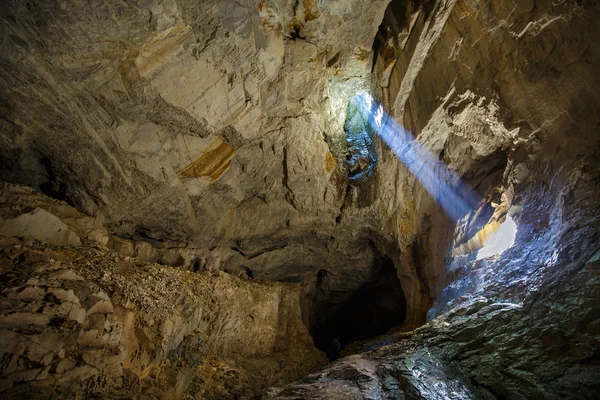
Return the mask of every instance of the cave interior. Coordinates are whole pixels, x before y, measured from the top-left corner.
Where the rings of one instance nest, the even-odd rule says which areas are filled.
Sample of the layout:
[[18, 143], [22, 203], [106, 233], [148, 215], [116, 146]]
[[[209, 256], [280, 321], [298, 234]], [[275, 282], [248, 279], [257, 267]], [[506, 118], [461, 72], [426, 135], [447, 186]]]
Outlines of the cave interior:
[[468, 0], [104, 0], [10, 0], [0, 5], [0, 395], [7, 399], [486, 399], [600, 399], [600, 18], [598, 1]]

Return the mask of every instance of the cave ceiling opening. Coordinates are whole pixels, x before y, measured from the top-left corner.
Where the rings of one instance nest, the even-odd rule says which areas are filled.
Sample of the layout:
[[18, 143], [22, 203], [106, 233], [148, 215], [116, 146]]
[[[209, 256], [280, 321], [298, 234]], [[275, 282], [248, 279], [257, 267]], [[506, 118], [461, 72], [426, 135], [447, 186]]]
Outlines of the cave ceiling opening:
[[354, 183], [363, 181], [374, 175], [378, 158], [376, 146], [374, 126], [369, 120], [371, 114], [366, 114], [358, 107], [357, 98], [361, 94], [357, 94], [349, 99], [346, 114], [346, 118], [344, 128], [346, 144], [346, 152], [344, 155], [344, 160], [348, 179]]

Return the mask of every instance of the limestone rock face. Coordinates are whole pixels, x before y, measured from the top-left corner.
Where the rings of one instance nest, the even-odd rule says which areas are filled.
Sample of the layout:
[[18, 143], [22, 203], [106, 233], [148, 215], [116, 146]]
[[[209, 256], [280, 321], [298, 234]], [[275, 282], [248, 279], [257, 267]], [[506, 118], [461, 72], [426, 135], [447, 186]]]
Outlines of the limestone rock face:
[[[342, 171], [345, 115], [348, 97], [369, 86], [372, 42], [390, 0], [337, 2], [232, 0], [140, 2], [113, 0], [92, 5], [80, 1], [4, 4], [0, 21], [2, 62], [0, 66], [1, 174], [5, 180], [31, 186], [50, 196], [65, 200], [78, 210], [105, 221], [108, 232], [114, 236], [108, 245], [124, 254], [192, 269], [219, 269], [238, 274], [250, 269], [256, 278], [304, 282], [303, 303], [311, 304], [319, 269], [340, 271], [331, 276], [331, 291], [351, 291], [372, 280], [379, 252], [368, 234], [376, 206], [355, 213], [357, 218], [342, 217], [362, 195], [349, 187]], [[312, 319], [309, 305], [305, 307], [305, 321]], [[352, 282], [337, 278], [343, 275], [353, 276]]]
[[22, 214], [15, 218], [10, 220], [5, 220], [0, 228], [0, 235], [7, 236], [16, 236], [32, 238], [55, 245], [81, 245], [79, 237], [64, 224], [59, 218], [40, 208], [37, 208], [30, 213]]
[[58, 248], [23, 243], [14, 239], [3, 239], [1, 264], [3, 277], [11, 277], [2, 284], [0, 328], [3, 369], [0, 384], [3, 398], [58, 398], [62, 393], [71, 396], [99, 396], [103, 398], [138, 398], [142, 397], [181, 398], [186, 395], [213, 398], [231, 398], [242, 395], [250, 395], [267, 386], [296, 379], [325, 364], [325, 355], [314, 348], [311, 338], [301, 321], [298, 284], [260, 283], [236, 278], [222, 272], [199, 274], [168, 267], [125, 260], [114, 253], [94, 247]]
[[[600, 393], [597, 357], [600, 294], [597, 269], [600, 208], [598, 118], [600, 107], [598, 25], [594, 22], [600, 10], [590, 3], [439, 1], [388, 8], [378, 35], [379, 50], [374, 72], [378, 95], [388, 111], [437, 157], [476, 189], [482, 202], [456, 223], [444, 216], [439, 206], [391, 152], [384, 149], [379, 166], [377, 196], [395, 203], [387, 229], [399, 242], [398, 268], [409, 307], [408, 323], [424, 321], [427, 309], [429, 323], [411, 332], [397, 333], [350, 345], [345, 354], [356, 353], [287, 387], [269, 389], [266, 397], [281, 399], [353, 398], [484, 399], [504, 398], [593, 399]], [[438, 199], [446, 193], [434, 190], [433, 197]]]
[[[82, 240], [104, 245], [108, 242], [110, 236], [104, 225], [104, 220], [100, 217], [94, 218], [84, 214], [62, 201], [48, 197], [29, 187], [0, 182], [0, 221], [2, 228], [2, 236], [14, 236], [37, 240], [55, 245], [80, 245]], [[24, 219], [29, 222], [25, 225], [14, 223]]]
[[[448, 267], [449, 273], [457, 277], [453, 283], [445, 288], [430, 313], [430, 322], [412, 332], [399, 333], [356, 344], [347, 349], [355, 353], [289, 386], [271, 389], [265, 394], [272, 399], [373, 398], [393, 399], [404, 398], [433, 399], [454, 398], [463, 399], [530, 398], [567, 399], [596, 399], [599, 392], [600, 372], [598, 365], [600, 286], [598, 270], [600, 263], [597, 226], [600, 219], [598, 196], [600, 171], [597, 167], [592, 176], [587, 175], [589, 163], [566, 174], [559, 173], [545, 190], [558, 201], [551, 205], [538, 196], [535, 208], [524, 208], [519, 214], [517, 235], [513, 246], [500, 254], [478, 260], [475, 256], [456, 256]], [[539, 179], [539, 185], [533, 185], [531, 195], [544, 190], [546, 183]], [[564, 200], [576, 194], [578, 201], [567, 205]]]
[[[558, 5], [551, 2], [506, 2], [500, 3], [438, 1], [419, 4], [396, 2], [387, 10], [377, 38], [379, 50], [373, 75], [379, 96], [389, 112], [438, 158], [477, 191], [483, 204], [470, 217], [469, 228], [455, 235], [453, 223], [389, 150], [384, 150], [379, 167], [377, 199], [389, 199], [391, 213], [385, 229], [397, 240], [400, 253], [397, 263], [409, 306], [408, 322], [423, 323], [425, 313], [453, 277], [445, 267], [451, 244], [460, 245], [467, 241], [486, 224], [503, 219], [506, 211], [512, 207], [531, 207], [534, 214], [540, 206], [530, 186], [536, 180], [543, 187], [551, 185], [558, 170], [576, 167], [575, 159], [592, 159], [598, 150], [597, 111], [600, 107], [598, 75], [594, 72], [600, 49], [588, 39], [600, 36], [599, 28], [592, 22], [598, 14], [597, 7], [568, 2]], [[448, 196], [440, 190], [432, 197]]]

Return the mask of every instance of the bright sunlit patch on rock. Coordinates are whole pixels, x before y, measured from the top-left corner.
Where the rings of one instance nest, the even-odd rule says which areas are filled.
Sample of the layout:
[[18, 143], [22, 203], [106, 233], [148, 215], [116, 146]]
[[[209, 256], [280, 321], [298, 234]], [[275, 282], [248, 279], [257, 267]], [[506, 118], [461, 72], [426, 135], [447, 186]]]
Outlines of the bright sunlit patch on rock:
[[507, 216], [505, 221], [500, 225], [498, 229], [494, 232], [485, 240], [484, 245], [477, 253], [477, 260], [498, 255], [511, 247], [514, 243], [517, 231], [517, 226], [513, 219], [509, 216]]

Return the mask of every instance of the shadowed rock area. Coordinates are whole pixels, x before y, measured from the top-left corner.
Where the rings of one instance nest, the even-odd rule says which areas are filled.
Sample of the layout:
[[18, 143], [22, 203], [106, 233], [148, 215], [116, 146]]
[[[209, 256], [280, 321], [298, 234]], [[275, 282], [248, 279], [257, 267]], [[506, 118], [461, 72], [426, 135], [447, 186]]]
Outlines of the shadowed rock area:
[[[10, 0], [0, 7], [0, 398], [335, 399], [597, 399], [600, 395], [600, 15], [598, 1], [365, 0], [169, 0], [43, 1]], [[447, 210], [448, 199], [460, 198], [455, 182], [470, 188], [467, 211]], [[357, 98], [369, 100], [368, 108], [358, 107]]]

